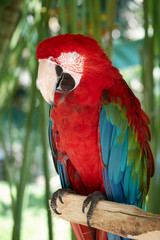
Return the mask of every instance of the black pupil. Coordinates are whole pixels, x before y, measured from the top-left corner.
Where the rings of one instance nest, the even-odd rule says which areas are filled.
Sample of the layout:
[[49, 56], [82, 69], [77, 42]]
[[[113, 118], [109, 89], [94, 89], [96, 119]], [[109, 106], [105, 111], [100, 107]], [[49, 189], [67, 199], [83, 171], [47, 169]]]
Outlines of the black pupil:
[[72, 90], [75, 86], [75, 82], [73, 77], [71, 75], [67, 73], [63, 73], [63, 78], [60, 84], [62, 91], [68, 91]]
[[58, 77], [62, 75], [63, 70], [61, 66], [57, 65], [56, 66], [56, 73]]

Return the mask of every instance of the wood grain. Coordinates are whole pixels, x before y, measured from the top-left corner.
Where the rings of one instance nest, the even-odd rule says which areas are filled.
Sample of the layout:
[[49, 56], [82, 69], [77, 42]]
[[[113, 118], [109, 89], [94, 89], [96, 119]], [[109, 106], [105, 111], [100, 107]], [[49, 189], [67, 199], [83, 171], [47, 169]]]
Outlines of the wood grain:
[[[114, 202], [104, 201], [99, 201], [95, 209], [90, 223], [92, 227], [112, 233], [131, 239], [148, 240], [154, 239], [155, 240], [160, 240], [160, 215], [153, 214], [146, 212], [141, 209], [131, 205], [119, 204]], [[86, 225], [86, 212], [85, 215], [82, 211], [82, 204], [86, 197], [87, 196], [83, 196], [72, 194], [67, 194], [63, 196], [63, 200], [64, 204], [57, 200], [57, 206], [58, 206], [57, 210], [63, 214], [57, 215], [51, 210], [52, 214], [56, 217], [70, 222], [77, 223], [84, 225]], [[87, 212], [88, 207], [85, 211]]]

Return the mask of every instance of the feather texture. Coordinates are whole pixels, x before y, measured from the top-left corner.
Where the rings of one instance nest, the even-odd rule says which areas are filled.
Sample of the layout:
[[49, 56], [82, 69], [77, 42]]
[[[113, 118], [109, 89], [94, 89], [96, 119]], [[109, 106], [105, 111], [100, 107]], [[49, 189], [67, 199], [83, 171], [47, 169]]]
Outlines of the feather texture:
[[[147, 169], [142, 168], [143, 170], [143, 175], [138, 171], [140, 164], [145, 164], [145, 160], [140, 153], [140, 149], [136, 143], [134, 135], [132, 132], [131, 128], [126, 120], [123, 115], [121, 117], [121, 111], [116, 104], [110, 103], [102, 107], [100, 118], [100, 139], [101, 143], [102, 155], [105, 166], [103, 170], [103, 176], [105, 184], [106, 193], [109, 200], [123, 203], [132, 204], [140, 207], [144, 205], [145, 199], [140, 198], [142, 195], [146, 196], [147, 174]], [[117, 115], [119, 110], [120, 119], [119, 117], [121, 123], [119, 125], [119, 121], [114, 122], [115, 117], [114, 114]], [[109, 135], [105, 129], [110, 133]], [[127, 122], [127, 128], [125, 125]], [[121, 141], [118, 141], [120, 137]], [[115, 111], [112, 110], [115, 109]], [[103, 133], [106, 132], [106, 134]]]
[[[148, 117], [141, 108], [140, 103], [126, 83], [117, 69], [113, 67], [111, 62], [95, 40], [81, 35], [73, 35], [68, 34], [61, 35], [45, 40], [38, 45], [36, 55], [38, 59], [47, 59], [51, 56], [54, 61], [54, 65], [58, 64], [64, 67], [63, 61], [59, 62], [59, 59], [63, 60], [62, 56], [77, 54], [83, 61], [81, 68], [82, 74], [79, 85], [72, 91], [65, 93], [56, 93], [53, 97], [56, 108], [52, 108], [51, 115], [51, 120], [49, 124], [49, 137], [50, 145], [55, 166], [61, 179], [61, 184], [63, 188], [71, 188], [79, 194], [89, 194], [95, 191], [100, 191], [106, 194], [108, 200], [122, 203], [133, 204], [140, 207], [145, 207], [145, 198], [149, 187], [150, 179], [154, 173], [154, 162], [151, 150], [148, 143], [151, 137], [148, 125], [150, 121]], [[93, 239], [90, 229], [76, 224], [71, 224], [78, 239]], [[123, 238], [109, 233], [105, 233], [98, 230], [94, 230], [94, 234], [97, 240], [124, 240]], [[71, 64], [65, 62], [66, 70], [68, 66], [76, 71]]]

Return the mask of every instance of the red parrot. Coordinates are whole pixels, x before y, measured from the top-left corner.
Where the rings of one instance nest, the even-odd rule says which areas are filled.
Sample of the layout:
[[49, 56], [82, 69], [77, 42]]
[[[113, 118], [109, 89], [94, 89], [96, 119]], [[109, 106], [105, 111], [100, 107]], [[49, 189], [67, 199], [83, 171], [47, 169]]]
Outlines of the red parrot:
[[66, 34], [56, 36], [42, 41], [38, 46], [36, 52], [36, 56], [39, 62], [38, 81], [39, 88], [44, 98], [52, 107], [49, 125], [49, 137], [50, 145], [55, 166], [60, 177], [62, 188], [55, 192], [52, 199], [52, 207], [55, 213], [60, 214], [56, 208], [56, 199], [58, 198], [62, 201], [63, 194], [71, 189], [75, 192], [82, 195], [88, 195], [82, 206], [83, 213], [87, 205], [91, 203], [87, 216], [88, 227], [77, 224], [71, 224], [77, 239], [86, 240], [99, 239], [108, 240], [119, 240], [125, 238], [90, 228], [90, 222], [95, 206], [100, 199], [104, 199], [121, 203], [135, 205], [145, 209], [145, 201], [149, 186], [150, 180], [154, 173], [154, 162], [151, 150], [148, 143], [151, 137], [149, 127], [150, 120], [142, 109], [139, 101], [124, 80], [118, 69], [114, 67], [102, 49], [94, 39], [79, 34], [75, 35]]

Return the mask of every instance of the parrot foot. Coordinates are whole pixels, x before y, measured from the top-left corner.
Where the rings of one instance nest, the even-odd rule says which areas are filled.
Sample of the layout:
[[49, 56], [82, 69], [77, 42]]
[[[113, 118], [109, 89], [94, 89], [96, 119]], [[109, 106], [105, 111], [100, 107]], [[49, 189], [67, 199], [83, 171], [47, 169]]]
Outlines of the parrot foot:
[[60, 215], [61, 213], [57, 211], [57, 199], [59, 199], [62, 204], [64, 203], [62, 199], [62, 198], [65, 194], [74, 193], [75, 193], [73, 190], [69, 189], [58, 189], [57, 191], [53, 193], [50, 205], [51, 208], [55, 214]]
[[91, 218], [93, 214], [93, 212], [96, 206], [100, 200], [106, 200], [106, 196], [102, 193], [98, 191], [96, 191], [94, 192], [89, 195], [88, 196], [84, 201], [82, 207], [82, 212], [85, 213], [85, 208], [89, 205], [87, 204], [91, 203], [89, 209], [87, 213], [87, 223], [88, 227], [90, 227], [91, 229], [90, 222]]

